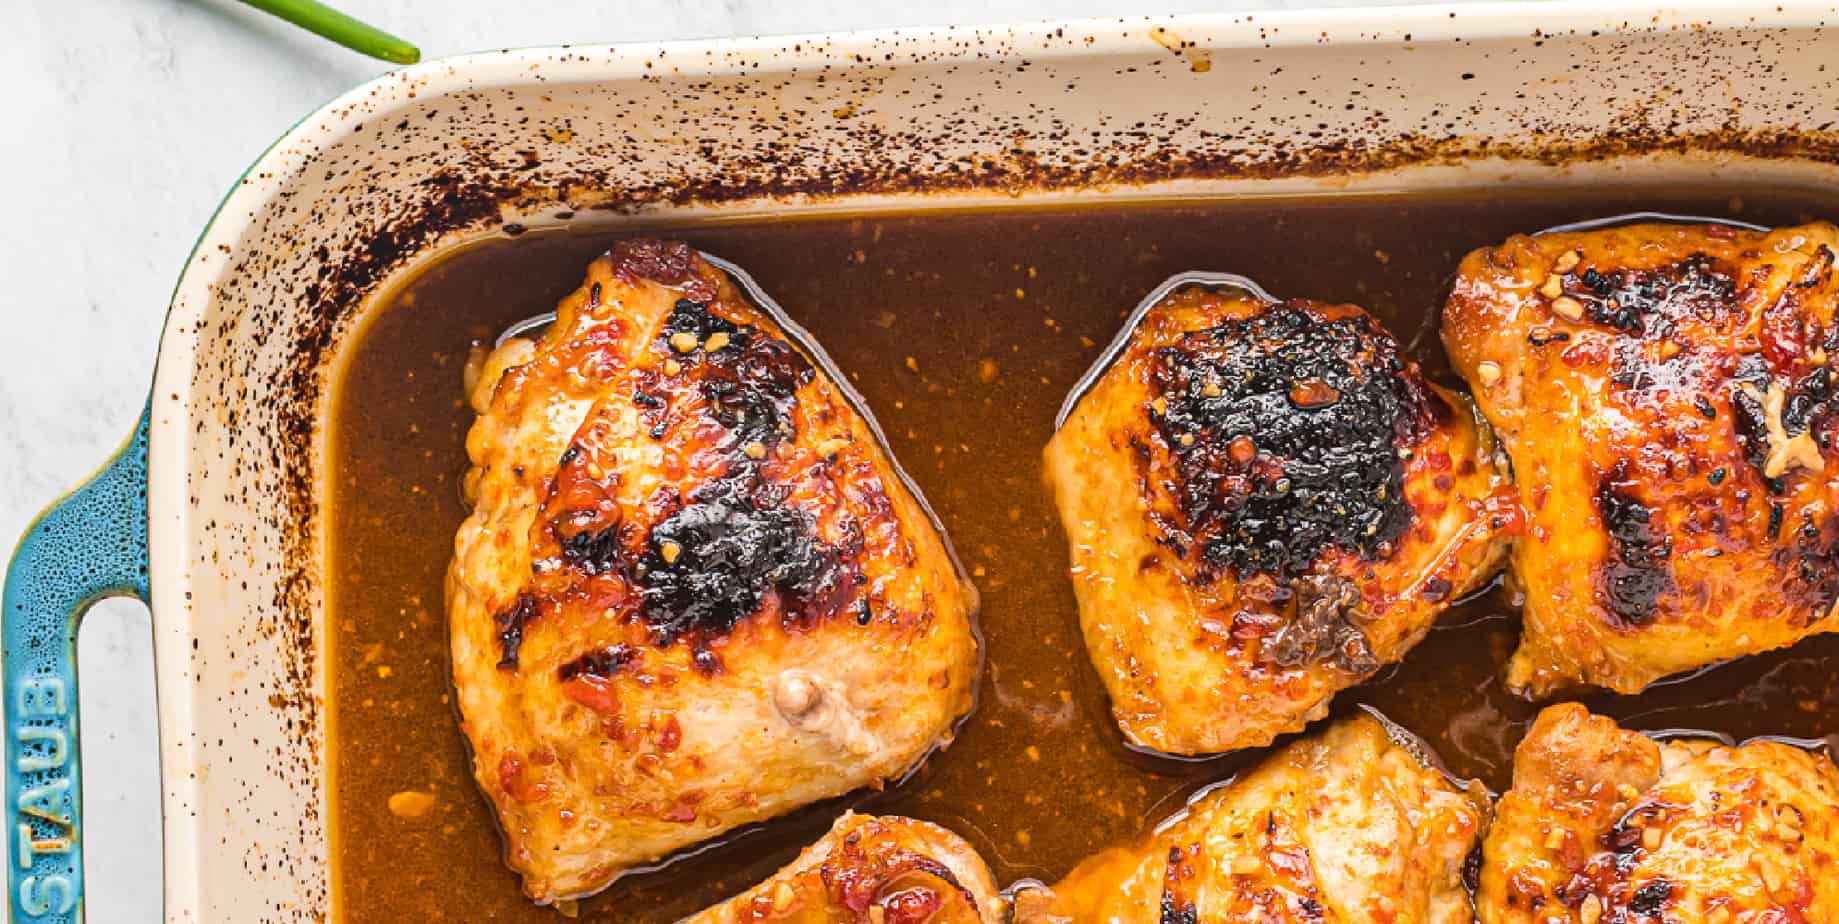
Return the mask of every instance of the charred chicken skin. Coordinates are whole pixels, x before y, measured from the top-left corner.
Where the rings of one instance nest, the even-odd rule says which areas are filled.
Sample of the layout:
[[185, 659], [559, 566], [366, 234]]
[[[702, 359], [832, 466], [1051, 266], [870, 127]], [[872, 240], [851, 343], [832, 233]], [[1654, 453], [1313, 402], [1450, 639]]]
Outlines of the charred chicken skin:
[[1110, 850], [1088, 859], [1052, 889], [1025, 889], [1015, 896], [1015, 924], [1278, 924], [1469, 924], [1473, 919], [1464, 871], [1489, 818], [1487, 795], [1478, 783], [1461, 790], [1425, 761], [1414, 742], [1398, 742], [1378, 720], [1362, 714], [1286, 747], [1249, 773], [1203, 796], [1182, 815], [1137, 846]]
[[948, 738], [971, 704], [979, 660], [972, 622], [975, 599], [931, 518], [902, 480], [862, 417], [827, 374], [727, 277], [682, 243], [631, 239], [597, 260], [539, 341], [508, 341], [486, 360], [470, 390], [478, 416], [467, 440], [474, 511], [459, 530], [447, 584], [454, 678], [478, 783], [495, 806], [507, 841], [507, 858], [531, 897], [543, 903], [592, 893], [628, 870], [747, 823], [901, 775]]
[[1765, 233], [1708, 225], [1641, 224], [1602, 230], [1519, 237], [1466, 256], [1445, 310], [1442, 332], [1449, 355], [1509, 451], [1526, 517], [1526, 530], [1515, 546], [1512, 565], [1526, 595], [1522, 641], [1507, 670], [1510, 687], [1540, 696], [1586, 683], [1630, 694], [1663, 677], [1839, 629], [1831, 614], [1839, 591], [1839, 467], [1833, 448], [1834, 379], [1828, 357], [1839, 357], [1834, 266], [1839, 230], [1822, 224]]
[[1512, 789], [1502, 797], [1485, 845], [1478, 901], [1482, 924], [1586, 924], [1684, 922], [1799, 924], [1839, 921], [1839, 773], [1829, 758], [1780, 742], [1754, 741], [1735, 748], [1707, 740], [1679, 739], [1658, 742], [1570, 703], [1543, 711], [1516, 750]]
[[995, 924], [1006, 921], [1006, 909], [983, 861], [968, 844], [950, 832], [928, 823], [897, 817], [850, 815], [842, 817], [824, 837], [801, 853], [796, 860], [747, 892], [683, 920], [680, 924]]
[[1462, 397], [1429, 384], [1379, 324], [1360, 308], [1295, 300], [1271, 303], [1236, 290], [1187, 286], [1147, 311], [1117, 358], [1078, 403], [1046, 449], [1046, 469], [1071, 546], [1072, 570], [1087, 649], [1109, 692], [1116, 720], [1132, 743], [1170, 753], [1197, 754], [1261, 746], [1326, 714], [1331, 696], [1396, 661], [1425, 635], [1444, 606], [1490, 579], [1503, 557], [1518, 511], [1495, 461], [1491, 439]]

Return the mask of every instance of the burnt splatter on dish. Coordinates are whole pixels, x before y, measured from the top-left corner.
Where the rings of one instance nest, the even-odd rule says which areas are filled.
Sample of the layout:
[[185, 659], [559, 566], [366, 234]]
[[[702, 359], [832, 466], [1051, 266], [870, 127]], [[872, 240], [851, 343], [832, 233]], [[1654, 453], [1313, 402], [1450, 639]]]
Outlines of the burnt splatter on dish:
[[478, 417], [467, 439], [473, 512], [459, 530], [447, 584], [454, 678], [477, 781], [496, 808], [507, 842], [507, 859], [539, 903], [598, 891], [625, 871], [742, 825], [901, 775], [944, 742], [971, 705], [979, 661], [973, 619], [976, 600], [930, 514], [909, 487], [842, 386], [778, 322], [684, 243], [624, 239], [594, 263], [540, 341], [509, 340], [480, 363], [470, 393]]
[[1507, 668], [1509, 686], [1538, 696], [1585, 684], [1633, 694], [1668, 675], [1783, 646], [1839, 626], [1839, 468], [1833, 447], [1835, 387], [1828, 356], [1839, 356], [1839, 281], [1833, 271], [1839, 231], [1826, 223], [1762, 231], [1720, 225], [1644, 223], [1511, 239], [1464, 258], [1443, 318], [1443, 344], [1510, 454], [1527, 523], [1512, 560], [1525, 594], [1522, 644]]
[[1359, 307], [1265, 298], [1233, 287], [1180, 286], [1138, 317], [1115, 357], [1077, 402], [1046, 449], [1046, 468], [1072, 548], [1072, 571], [1088, 652], [1105, 682], [1118, 723], [1131, 742], [1160, 751], [1194, 755], [1262, 745], [1326, 714], [1330, 697], [1398, 659], [1428, 631], [1440, 610], [1493, 576], [1517, 521], [1510, 491], [1495, 464], [1491, 438], [1463, 397], [1428, 383], [1387, 331]]

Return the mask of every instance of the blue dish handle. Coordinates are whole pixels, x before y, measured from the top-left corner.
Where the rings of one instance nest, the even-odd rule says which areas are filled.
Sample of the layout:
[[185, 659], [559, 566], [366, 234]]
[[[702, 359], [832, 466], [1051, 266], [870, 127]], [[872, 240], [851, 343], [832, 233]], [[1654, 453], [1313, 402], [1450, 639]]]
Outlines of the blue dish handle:
[[7, 572], [4, 593], [4, 708], [7, 730], [5, 753], [9, 902], [12, 922], [79, 922], [84, 914], [75, 644], [79, 618], [90, 605], [104, 597], [129, 595], [149, 599], [146, 488], [149, 412], [144, 409], [134, 434], [96, 474], [46, 510], [21, 539]]

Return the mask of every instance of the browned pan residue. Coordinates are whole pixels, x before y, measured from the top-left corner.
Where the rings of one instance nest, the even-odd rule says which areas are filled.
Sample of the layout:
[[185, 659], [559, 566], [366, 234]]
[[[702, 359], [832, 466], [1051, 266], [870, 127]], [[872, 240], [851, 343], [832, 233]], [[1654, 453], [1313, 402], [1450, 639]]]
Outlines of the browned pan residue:
[[[1124, 749], [1079, 642], [1063, 539], [1040, 477], [1040, 455], [1060, 401], [1141, 295], [1170, 274], [1195, 268], [1245, 273], [1277, 295], [1361, 303], [1385, 321], [1433, 376], [1451, 381], [1433, 328], [1434, 311], [1461, 254], [1515, 232], [1642, 208], [1775, 224], [1839, 217], [1839, 193], [1725, 186], [1712, 193], [1622, 186], [1606, 190], [1487, 191], [1425, 198], [1348, 197], [845, 217], [654, 228], [741, 264], [819, 339], [869, 400], [898, 454], [937, 510], [981, 590], [989, 658], [979, 707], [953, 746], [902, 787], [842, 803], [933, 820], [966, 835], [1004, 881], [1057, 878], [1088, 852], [1129, 837], [1176, 809], [1194, 789], [1230, 774], [1246, 757], [1187, 763], [1142, 756]], [[515, 320], [551, 309], [615, 233], [533, 232], [456, 252], [400, 288], [349, 347], [330, 419], [329, 557], [335, 890], [342, 921], [554, 921], [557, 912], [529, 905], [504, 866], [488, 806], [474, 790], [449, 699], [441, 580], [463, 511], [456, 482], [465, 465], [461, 372], [469, 347]], [[1456, 608], [1402, 666], [1337, 699], [1337, 710], [1369, 703], [1432, 742], [1452, 771], [1504, 787], [1509, 752], [1535, 707], [1507, 696], [1497, 680], [1517, 630], [1498, 591]], [[1839, 636], [1829, 636], [1628, 697], [1598, 697], [1590, 706], [1640, 727], [1816, 737], [1839, 727]], [[841, 803], [783, 820], [660, 872], [632, 877], [579, 907], [583, 921], [669, 921], [749, 886], [820, 834]]]

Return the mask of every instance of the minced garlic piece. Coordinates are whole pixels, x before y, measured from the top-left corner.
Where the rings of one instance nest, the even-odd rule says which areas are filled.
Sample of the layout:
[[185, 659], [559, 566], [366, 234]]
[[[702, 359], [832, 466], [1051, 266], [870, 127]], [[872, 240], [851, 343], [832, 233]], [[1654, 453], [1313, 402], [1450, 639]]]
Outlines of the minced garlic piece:
[[1771, 382], [1766, 393], [1761, 393], [1753, 385], [1745, 383], [1741, 387], [1745, 393], [1762, 404], [1766, 422], [1769, 453], [1762, 468], [1766, 478], [1779, 478], [1793, 468], [1805, 468], [1816, 472], [1824, 470], [1824, 461], [1818, 445], [1807, 430], [1789, 438], [1781, 420], [1786, 396], [1779, 383]]
[[406, 790], [391, 794], [387, 803], [389, 811], [396, 816], [406, 818], [418, 818], [427, 814], [435, 806], [437, 799], [433, 793], [410, 790]]

